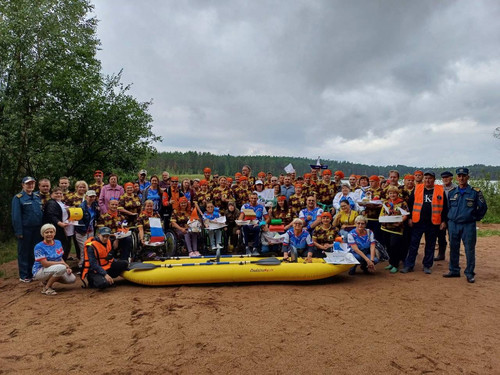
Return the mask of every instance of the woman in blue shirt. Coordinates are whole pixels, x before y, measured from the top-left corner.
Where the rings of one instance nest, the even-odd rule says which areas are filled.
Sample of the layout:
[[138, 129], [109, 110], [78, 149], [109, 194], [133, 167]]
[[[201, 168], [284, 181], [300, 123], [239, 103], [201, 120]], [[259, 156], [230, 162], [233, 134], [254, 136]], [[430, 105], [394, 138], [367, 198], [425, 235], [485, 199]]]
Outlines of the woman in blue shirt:
[[[375, 246], [376, 244], [373, 232], [369, 229], [366, 228], [367, 220], [364, 216], [360, 215], [356, 217], [355, 222], [356, 228], [350, 231], [348, 235], [348, 244], [355, 258], [360, 262], [363, 272], [368, 273], [373, 273], [375, 270], [375, 264], [379, 263], [375, 255]], [[354, 276], [357, 266], [355, 266], [350, 269], [349, 274]]]
[[35, 262], [32, 271], [34, 279], [42, 282], [43, 286], [42, 290], [42, 294], [49, 295], [56, 295], [57, 293], [51, 286], [56, 282], [67, 284], [74, 283], [76, 278], [73, 274], [71, 269], [67, 263], [63, 260], [64, 251], [61, 242], [55, 239], [56, 230], [53, 224], [46, 224], [42, 226], [40, 233], [43, 237], [43, 241], [37, 244], [34, 249]]

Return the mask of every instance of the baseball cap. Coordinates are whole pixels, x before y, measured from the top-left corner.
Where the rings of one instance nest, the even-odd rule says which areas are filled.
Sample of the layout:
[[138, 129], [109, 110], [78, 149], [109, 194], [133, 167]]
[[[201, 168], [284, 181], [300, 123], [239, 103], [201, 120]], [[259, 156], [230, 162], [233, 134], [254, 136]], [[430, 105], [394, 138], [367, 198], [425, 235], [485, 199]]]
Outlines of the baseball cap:
[[22, 183], [25, 184], [29, 182], [33, 182], [36, 181], [33, 177], [27, 176], [22, 179]]
[[263, 186], [263, 182], [261, 180], [257, 180], [255, 183], [255, 185], [262, 184]]
[[95, 191], [96, 190], [89, 190], [84, 194], [87, 196], [92, 197], [90, 196], [95, 196], [97, 195]]
[[435, 172], [430, 170], [428, 170], [424, 172], [424, 176], [429, 175], [435, 178]]
[[99, 229], [99, 234], [102, 235], [111, 235], [111, 229], [108, 227], [103, 227]]
[[441, 177], [451, 177], [454, 175], [449, 171], [445, 171], [441, 173]]
[[456, 174], [458, 175], [462, 174], [463, 175], [469, 175], [469, 169], [464, 167], [460, 168], [457, 168], [456, 170]]
[[139, 171], [139, 174], [142, 175], [142, 174], [147, 175], [147, 171], [144, 169], [143, 169]]

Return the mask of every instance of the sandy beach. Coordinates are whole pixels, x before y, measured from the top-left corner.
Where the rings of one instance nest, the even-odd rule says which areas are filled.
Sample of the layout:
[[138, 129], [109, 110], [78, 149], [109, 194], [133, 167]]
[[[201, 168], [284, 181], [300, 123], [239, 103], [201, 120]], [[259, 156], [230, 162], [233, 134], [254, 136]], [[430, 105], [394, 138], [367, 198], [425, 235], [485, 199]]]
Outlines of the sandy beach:
[[[15, 261], [1, 266], [8, 276], [0, 281], [1, 328], [0, 335], [0, 374], [52, 373], [107, 374], [167, 373], [180, 374], [355, 374], [359, 373], [412, 374], [500, 374], [500, 290], [498, 237], [478, 238], [475, 284], [468, 284], [464, 276], [454, 279], [441, 278], [448, 268], [447, 261], [435, 263], [432, 275], [425, 275], [421, 269], [421, 253], [414, 273], [393, 275], [383, 270], [385, 263], [378, 265], [376, 274], [350, 276], [345, 273], [321, 282], [153, 287], [138, 286], [119, 278], [116, 287], [103, 292], [81, 288], [81, 282], [67, 286], [55, 285], [58, 296], [42, 296], [39, 283], [24, 284], [18, 281]], [[461, 265], [465, 265], [465, 257], [461, 257]]]

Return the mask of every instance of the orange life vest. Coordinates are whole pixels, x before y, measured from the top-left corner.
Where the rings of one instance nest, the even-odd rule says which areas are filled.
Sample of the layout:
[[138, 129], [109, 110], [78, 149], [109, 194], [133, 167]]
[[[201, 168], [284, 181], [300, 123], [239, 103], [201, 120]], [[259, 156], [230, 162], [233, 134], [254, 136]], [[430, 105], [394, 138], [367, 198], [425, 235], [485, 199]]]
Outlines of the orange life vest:
[[[443, 202], [444, 190], [442, 185], [434, 185], [434, 189], [431, 206], [432, 206], [431, 222], [435, 225], [440, 225], [442, 221], [441, 215], [443, 208]], [[414, 204], [412, 214], [412, 220], [415, 224], [420, 221], [420, 215], [422, 208], [423, 204], [424, 190], [424, 183], [416, 185], [414, 192]]]
[[94, 250], [94, 254], [99, 264], [104, 270], [108, 270], [111, 266], [113, 259], [109, 260], [107, 258], [108, 254], [112, 249], [112, 245], [109, 239], [105, 247], [102, 243], [96, 241], [93, 236], [85, 242], [84, 249], [84, 256], [83, 269], [81, 275], [81, 279], [84, 280], [89, 271], [90, 265], [88, 254], [88, 247], [92, 246]]

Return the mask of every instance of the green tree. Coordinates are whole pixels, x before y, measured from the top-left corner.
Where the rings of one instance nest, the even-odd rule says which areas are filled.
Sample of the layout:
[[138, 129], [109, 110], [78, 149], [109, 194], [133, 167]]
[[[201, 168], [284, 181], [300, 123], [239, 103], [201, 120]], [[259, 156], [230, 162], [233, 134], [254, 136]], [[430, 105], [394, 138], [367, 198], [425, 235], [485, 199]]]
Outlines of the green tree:
[[1, 230], [8, 226], [10, 196], [20, 189], [20, 179], [25, 175], [33, 175], [38, 178], [47, 177], [53, 179], [64, 174], [78, 178], [88, 178], [92, 170], [98, 167], [104, 170], [119, 168], [130, 169], [146, 160], [156, 150], [150, 145], [160, 139], [152, 133], [152, 118], [147, 112], [150, 102], [140, 103], [128, 93], [130, 87], [120, 82], [121, 73], [108, 77], [101, 75], [101, 65], [95, 54], [100, 43], [96, 36], [97, 20], [89, 15], [93, 8], [88, 0], [0, 0], [0, 190]]

